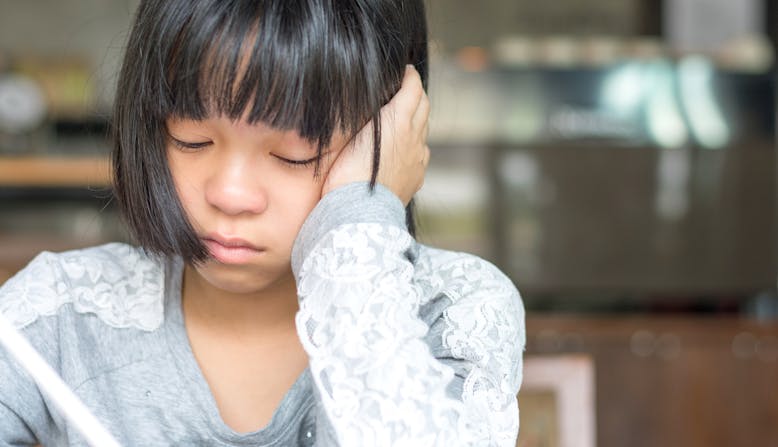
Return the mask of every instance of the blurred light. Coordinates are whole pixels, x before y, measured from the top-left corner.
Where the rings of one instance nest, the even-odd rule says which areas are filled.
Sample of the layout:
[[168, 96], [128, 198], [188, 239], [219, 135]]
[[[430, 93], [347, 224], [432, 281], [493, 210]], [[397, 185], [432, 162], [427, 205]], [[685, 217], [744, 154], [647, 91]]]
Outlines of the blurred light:
[[512, 151], [505, 155], [502, 159], [498, 169], [502, 182], [513, 188], [524, 189], [529, 189], [538, 184], [539, 172], [539, 168], [535, 159], [530, 155], [526, 153]]
[[575, 66], [579, 61], [579, 46], [577, 40], [571, 36], [557, 35], [551, 35], [544, 38], [540, 39], [538, 57], [541, 62], [546, 64], [551, 67], [568, 67]]
[[535, 53], [536, 43], [528, 37], [517, 35], [507, 35], [499, 38], [496, 42], [493, 49], [493, 53], [498, 63], [505, 66], [531, 66], [535, 60]]
[[742, 332], [735, 336], [732, 343], [732, 350], [735, 357], [741, 359], [746, 359], [753, 356], [756, 351], [757, 338], [752, 333], [746, 332]]
[[648, 132], [656, 143], [665, 148], [677, 148], [682, 146], [687, 142], [688, 133], [673, 91], [673, 71], [669, 63], [665, 62], [652, 63], [650, 89], [648, 96], [646, 115]]
[[733, 69], [745, 72], [758, 73], [768, 73], [774, 61], [774, 48], [772, 43], [767, 36], [760, 34], [749, 34], [740, 36], [725, 43], [717, 53], [717, 64]]
[[630, 59], [647, 60], [655, 60], [660, 59], [666, 56], [666, 50], [661, 40], [654, 38], [642, 37], [632, 39], [628, 39], [623, 43], [625, 55]]
[[630, 347], [633, 354], [640, 357], [648, 357], [652, 355], [654, 351], [655, 337], [652, 332], [645, 330], [639, 330], [633, 334], [630, 340]]
[[688, 189], [689, 180], [691, 175], [691, 162], [688, 151], [662, 150], [659, 154], [657, 165], [657, 190], [655, 196], [655, 204], [656, 212], [663, 220], [672, 221], [680, 220], [687, 215], [689, 207], [690, 193]]
[[583, 41], [581, 50], [582, 56], [582, 62], [591, 66], [600, 67], [608, 65], [613, 63], [621, 57], [623, 49], [621, 41], [617, 38], [605, 36], [592, 36]]
[[457, 52], [456, 57], [457, 62], [462, 69], [469, 72], [480, 72], [486, 70], [489, 64], [489, 59], [487, 51], [483, 48], [475, 46], [468, 46], [462, 48]]
[[714, 66], [706, 59], [699, 56], [691, 56], [683, 59], [679, 64], [678, 69], [679, 87], [681, 102], [685, 110], [691, 132], [701, 146], [711, 149], [718, 149], [724, 147], [729, 142], [730, 132], [722, 114], [721, 109], [714, 97], [712, 82], [714, 73]]
[[499, 161], [498, 174], [502, 182], [511, 188], [512, 200], [517, 201], [525, 199], [537, 204], [550, 204], [556, 199], [557, 191], [555, 183], [549, 178], [544, 178], [539, 165], [534, 156], [527, 152], [512, 151], [505, 154]]
[[426, 210], [448, 212], [477, 210], [483, 207], [489, 197], [487, 180], [474, 169], [466, 169], [438, 168], [430, 167], [426, 174], [424, 184], [417, 196]]
[[643, 65], [638, 63], [627, 63], [608, 74], [603, 84], [603, 88], [601, 94], [601, 101], [606, 108], [622, 115], [630, 115], [636, 112], [642, 104], [645, 98], [646, 82]]
[[45, 118], [47, 106], [43, 91], [38, 83], [26, 76], [14, 75], [0, 76], [0, 130], [13, 134], [21, 134], [29, 131], [40, 125]]

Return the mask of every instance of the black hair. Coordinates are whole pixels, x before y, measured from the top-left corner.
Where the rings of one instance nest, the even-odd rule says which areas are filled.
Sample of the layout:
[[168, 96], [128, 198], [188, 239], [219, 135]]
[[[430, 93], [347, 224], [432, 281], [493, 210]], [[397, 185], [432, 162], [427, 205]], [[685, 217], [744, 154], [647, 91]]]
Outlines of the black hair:
[[[400, 88], [405, 65], [413, 63], [427, 88], [427, 31], [423, 0], [143, 0], [138, 8], [126, 50], [117, 88], [112, 126], [114, 189], [119, 207], [132, 235], [142, 247], [155, 253], [180, 255], [188, 262], [205, 260], [207, 251], [195, 233], [178, 198], [167, 163], [165, 148], [167, 119], [171, 117], [202, 119], [214, 113], [236, 119], [246, 117], [250, 123], [261, 122], [278, 129], [293, 130], [318, 147], [319, 155], [337, 129], [352, 136], [372, 119], [374, 131], [374, 159], [371, 186], [375, 186], [380, 148], [380, 110]], [[405, 213], [408, 230], [415, 234], [412, 202]]]

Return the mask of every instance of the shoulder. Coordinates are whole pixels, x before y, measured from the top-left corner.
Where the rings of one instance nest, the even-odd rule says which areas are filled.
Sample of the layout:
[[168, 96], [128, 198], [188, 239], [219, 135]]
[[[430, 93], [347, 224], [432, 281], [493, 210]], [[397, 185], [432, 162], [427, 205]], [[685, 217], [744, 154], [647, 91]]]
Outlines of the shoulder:
[[493, 264], [474, 255], [421, 246], [416, 265], [416, 283], [425, 291], [420, 315], [430, 326], [430, 333], [436, 348], [453, 358], [469, 361], [506, 379], [516, 390], [521, 379], [521, 359], [525, 343], [525, 311], [519, 292], [511, 280]]
[[18, 327], [27, 326], [41, 317], [55, 315], [66, 305], [71, 305], [74, 311], [80, 314], [92, 314], [98, 316], [104, 323], [114, 327], [135, 327], [151, 331], [160, 325], [162, 316], [162, 298], [164, 290], [164, 260], [147, 254], [142, 249], [121, 243], [112, 243], [105, 245], [60, 253], [43, 252], [0, 288], [0, 311]]

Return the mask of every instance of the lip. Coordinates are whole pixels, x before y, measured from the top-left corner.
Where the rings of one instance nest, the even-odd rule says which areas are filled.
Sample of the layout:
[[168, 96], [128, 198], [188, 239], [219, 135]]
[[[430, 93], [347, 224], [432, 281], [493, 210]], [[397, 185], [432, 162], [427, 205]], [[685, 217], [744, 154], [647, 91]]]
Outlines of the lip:
[[202, 240], [212, 257], [220, 263], [229, 264], [244, 264], [250, 261], [257, 256], [263, 253], [265, 249], [258, 247], [243, 239], [239, 238], [227, 237], [216, 234], [210, 234], [202, 238]]

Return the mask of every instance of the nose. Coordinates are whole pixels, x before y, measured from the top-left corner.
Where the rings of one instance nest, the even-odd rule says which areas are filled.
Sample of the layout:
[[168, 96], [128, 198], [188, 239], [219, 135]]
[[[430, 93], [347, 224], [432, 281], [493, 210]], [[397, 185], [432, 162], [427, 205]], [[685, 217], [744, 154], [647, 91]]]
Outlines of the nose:
[[251, 166], [245, 159], [237, 158], [228, 161], [215, 169], [213, 174], [205, 184], [205, 199], [211, 205], [227, 215], [256, 214], [264, 212], [268, 204], [267, 192], [256, 169]]

